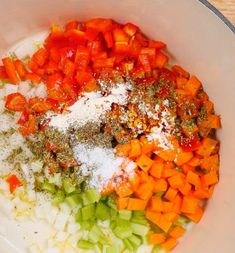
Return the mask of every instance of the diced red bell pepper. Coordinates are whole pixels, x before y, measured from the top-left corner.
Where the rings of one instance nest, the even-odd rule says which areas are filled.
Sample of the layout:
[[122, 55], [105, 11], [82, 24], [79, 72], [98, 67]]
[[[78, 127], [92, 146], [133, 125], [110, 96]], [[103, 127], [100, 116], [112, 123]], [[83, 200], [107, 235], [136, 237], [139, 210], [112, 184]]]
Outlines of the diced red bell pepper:
[[117, 54], [121, 54], [127, 56], [125, 55], [130, 55], [130, 44], [129, 46], [128, 42], [116, 42], [114, 48], [115, 53]]
[[74, 160], [75, 161], [67, 162], [61, 162], [60, 165], [61, 167], [66, 168], [73, 167], [78, 165], [78, 162]]
[[31, 114], [30, 113], [28, 121], [21, 127], [19, 128], [19, 132], [20, 131], [22, 135], [27, 136], [31, 134], [34, 134], [37, 130], [37, 121], [35, 116]]
[[8, 77], [8, 75], [7, 74], [4, 66], [0, 66], [0, 79], [7, 79]]
[[97, 37], [99, 33], [98, 31], [92, 28], [88, 28], [87, 30], [86, 28], [85, 35], [86, 39], [89, 41], [94, 41]]
[[166, 44], [160, 41], [158, 41], [150, 40], [149, 43], [148, 47], [149, 46], [151, 48], [155, 48], [156, 50], [160, 50], [166, 48]]
[[125, 24], [123, 29], [126, 33], [127, 34], [132, 37], [132, 36], [136, 35], [135, 34], [139, 29], [137, 26], [131, 23], [126, 23], [128, 24]]
[[52, 47], [54, 48], [50, 48], [49, 53], [49, 57], [50, 61], [52, 61], [56, 63], [60, 63], [59, 62], [61, 58], [61, 54], [60, 51], [56, 48]]
[[145, 72], [151, 72], [151, 65], [150, 60], [147, 54], [140, 54], [139, 57], [139, 61], [141, 65], [142, 65]]
[[22, 61], [18, 59], [14, 61], [14, 65], [16, 70], [18, 74], [21, 79], [24, 79], [27, 72], [27, 71]]
[[92, 56], [97, 56], [99, 53], [103, 51], [103, 47], [101, 41], [99, 41], [95, 40], [97, 41], [88, 42], [87, 47], [89, 51], [91, 56], [94, 57]]
[[85, 23], [86, 27], [94, 29], [98, 31], [99, 32], [104, 32], [109, 31], [111, 30], [113, 25], [113, 21], [110, 19], [97, 18], [89, 20]]
[[49, 75], [52, 74], [53, 74], [58, 71], [58, 66], [55, 62], [51, 60], [51, 61], [48, 62], [44, 67], [45, 73]]
[[21, 115], [18, 121], [17, 122], [18, 124], [23, 125], [28, 121], [30, 112], [29, 111], [27, 108], [21, 113]]
[[113, 37], [111, 32], [109, 31], [108, 31], [104, 33], [104, 37], [107, 48], [112, 48], [114, 45]]
[[30, 59], [28, 63], [27, 64], [27, 65], [30, 71], [31, 70], [32, 72], [36, 72], [39, 67], [37, 63], [32, 59]]
[[7, 58], [3, 58], [2, 61], [5, 68], [5, 70], [9, 79], [12, 83], [12, 84], [16, 84], [20, 82], [20, 79], [16, 70], [13, 62], [10, 58], [11, 57], [5, 57]]
[[158, 52], [156, 55], [154, 67], [157, 68], [163, 68], [167, 63], [169, 58], [167, 57], [169, 56], [167, 56], [161, 52]]
[[41, 67], [45, 64], [48, 59], [49, 54], [47, 50], [48, 49], [42, 48], [41, 47], [38, 51], [33, 54], [32, 59], [35, 63], [36, 62], [39, 67]]
[[65, 75], [70, 77], [73, 76], [74, 72], [75, 72], [75, 66], [76, 68], [75, 64], [71, 61], [72, 60], [66, 59], [64, 63], [63, 70], [63, 72]]
[[112, 68], [114, 67], [115, 57], [110, 57], [112, 58], [98, 59], [97, 59], [94, 61], [93, 68]]
[[41, 82], [41, 78], [38, 74], [34, 73], [32, 73], [28, 72], [27, 74], [26, 72], [25, 78], [26, 80], [30, 80], [31, 82], [35, 84], [39, 84]]
[[79, 85], [81, 86], [85, 84], [89, 81], [93, 79], [93, 77], [91, 73], [90, 72], [82, 71], [77, 71], [76, 76], [77, 77], [75, 77], [78, 84]]
[[59, 112], [59, 105], [58, 101], [50, 98], [47, 98], [46, 101], [49, 105], [50, 104], [52, 110], [56, 112]]
[[15, 190], [17, 188], [23, 185], [22, 184], [22, 183], [17, 176], [13, 174], [14, 175], [9, 176], [6, 180], [6, 181], [9, 185], [9, 189], [12, 194]]
[[77, 69], [81, 70], [85, 70], [87, 67], [89, 63], [90, 59], [89, 50], [85, 47], [81, 46], [80, 45], [77, 49], [75, 57], [75, 63], [77, 67]]
[[74, 30], [72, 29], [77, 29], [78, 27], [79, 22], [76, 20], [75, 20], [68, 22], [65, 26], [65, 31]]
[[62, 103], [63, 102], [67, 101], [68, 99], [68, 97], [62, 89], [62, 87], [58, 88], [54, 88], [48, 89], [48, 98], [55, 100], [57, 100], [57, 101]]
[[46, 99], [40, 98], [34, 97], [36, 98], [33, 98], [29, 99], [28, 103], [32, 111], [39, 113], [44, 113], [48, 111], [52, 108], [50, 104], [48, 103], [47, 103]]
[[70, 30], [65, 33], [66, 38], [68, 39], [69, 43], [72, 47], [75, 47], [79, 45], [85, 45], [85, 44], [87, 40], [86, 35], [84, 31], [76, 30], [78, 29], [72, 29], [74, 30]]
[[24, 111], [25, 107], [27, 103], [25, 98], [22, 94], [18, 93], [11, 93], [13, 94], [9, 94], [6, 98], [5, 106], [6, 108], [7, 109], [11, 111]]
[[176, 77], [175, 73], [170, 70], [166, 68], [162, 68], [160, 71], [159, 69], [160, 73], [160, 79], [167, 80], [172, 81], [170, 82], [175, 82], [176, 78]]
[[75, 81], [72, 79], [68, 77], [65, 77], [63, 80], [63, 81], [61, 86], [64, 92], [72, 98], [70, 99], [76, 100], [76, 99], [78, 95], [77, 89], [76, 88]]
[[114, 29], [112, 32], [114, 41], [117, 42], [126, 42], [128, 43], [130, 39], [129, 35], [122, 29]]
[[195, 136], [192, 136], [188, 138], [185, 137], [181, 138], [180, 143], [180, 145], [184, 151], [189, 152], [195, 151], [196, 150], [200, 147], [201, 143], [199, 138], [198, 135], [193, 135]]
[[56, 73], [54, 74], [53, 74], [47, 77], [46, 83], [47, 89], [58, 88], [60, 88], [61, 84], [63, 79], [61, 74], [60, 73]]
[[82, 87], [85, 92], [91, 92], [95, 91], [94, 92], [98, 90], [99, 88], [99, 87], [95, 78], [93, 78], [87, 82], [86, 83], [83, 87]]
[[56, 49], [62, 48], [68, 46], [68, 41], [63, 31], [59, 30], [60, 31], [52, 31], [47, 38], [44, 43], [45, 47], [49, 52], [51, 48], [58, 48]]

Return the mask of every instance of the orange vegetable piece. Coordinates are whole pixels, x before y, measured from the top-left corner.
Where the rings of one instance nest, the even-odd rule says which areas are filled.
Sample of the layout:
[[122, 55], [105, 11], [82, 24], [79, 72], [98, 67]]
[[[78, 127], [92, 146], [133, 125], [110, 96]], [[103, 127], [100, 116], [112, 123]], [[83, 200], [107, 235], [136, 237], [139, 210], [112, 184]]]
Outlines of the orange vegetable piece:
[[153, 160], [149, 158], [149, 157], [144, 154], [142, 154], [136, 162], [139, 167], [144, 171], [146, 172], [150, 169], [153, 164]]
[[179, 187], [178, 190], [184, 195], [189, 195], [190, 191], [191, 191], [192, 187], [188, 182], [185, 182], [183, 186]]
[[179, 76], [183, 77], [187, 79], [190, 77], [190, 74], [180, 66], [176, 65], [173, 65], [172, 67], [172, 71], [178, 75]]
[[197, 187], [193, 193], [193, 196], [199, 199], [208, 199], [210, 196], [209, 191], [200, 187], [198, 189]]
[[6, 97], [5, 108], [11, 111], [13, 111], [17, 112], [22, 111], [24, 110], [27, 103], [25, 97], [21, 94], [17, 92], [18, 93], [14, 93], [10, 94]]
[[209, 126], [214, 129], [218, 129], [221, 128], [221, 121], [220, 116], [216, 115], [212, 114], [214, 115], [209, 115], [208, 119], [207, 121], [209, 122]]
[[219, 157], [216, 153], [216, 155], [213, 155], [209, 157], [207, 157], [201, 160], [201, 161], [200, 165], [202, 169], [212, 171], [218, 171], [219, 167]]
[[180, 238], [185, 233], [185, 229], [183, 227], [179, 226], [176, 226], [172, 228], [169, 233], [170, 236], [176, 239]]
[[177, 188], [181, 187], [184, 183], [184, 182], [180, 174], [175, 174], [177, 175], [171, 176], [169, 179], [168, 177], [168, 181], [169, 183], [172, 188]]
[[202, 176], [202, 180], [204, 185], [206, 186], [210, 186], [218, 183], [219, 179], [218, 178], [217, 172], [216, 171], [213, 171], [209, 172], [209, 173]]
[[164, 198], [170, 201], [172, 201], [176, 196], [178, 191], [170, 187], [167, 191], [164, 196]]
[[201, 156], [206, 157], [210, 156], [213, 151], [218, 143], [218, 141], [210, 138], [207, 138], [207, 137], [202, 140], [202, 144], [200, 148], [196, 151], [197, 154]]
[[17, 72], [16, 71], [13, 61], [9, 58], [11, 57], [6, 57], [2, 59], [3, 64], [5, 68], [5, 70], [12, 84], [16, 84], [21, 81], [20, 80], [20, 79]]
[[119, 197], [124, 198], [122, 197], [126, 197], [132, 194], [133, 193], [133, 189], [131, 187], [129, 183], [122, 181], [124, 182], [119, 183], [119, 184], [116, 188], [115, 190]]
[[163, 201], [163, 211], [164, 213], [168, 213], [173, 211], [173, 202], [171, 202]]
[[153, 244], [157, 245], [163, 243], [165, 240], [166, 239], [164, 234], [162, 233], [153, 233], [149, 235], [149, 243], [152, 244]]
[[148, 206], [150, 210], [154, 211], [159, 212], [163, 211], [163, 205], [161, 197], [157, 196], [153, 196], [149, 201], [149, 202]]
[[128, 157], [130, 153], [131, 149], [131, 144], [129, 143], [125, 143], [127, 144], [119, 144], [115, 147], [116, 151], [116, 155], [119, 156], [124, 157]]
[[176, 246], [177, 242], [175, 238], [169, 237], [165, 242], [161, 244], [162, 248], [166, 251], [170, 251], [171, 250]]
[[157, 225], [166, 233], [167, 233], [172, 225], [172, 222], [168, 220], [163, 216], [165, 215], [161, 215]]
[[139, 188], [135, 191], [135, 195], [139, 198], [145, 200], [149, 199], [151, 197], [153, 190], [153, 184], [149, 182], [145, 183], [140, 184]]
[[134, 158], [140, 156], [141, 154], [141, 147], [140, 143], [138, 139], [134, 139], [136, 140], [131, 140], [131, 150], [129, 156], [130, 158]]
[[142, 153], [147, 155], [152, 153], [155, 147], [154, 143], [149, 141], [145, 136], [141, 136], [140, 139], [140, 140], [142, 147]]
[[165, 168], [165, 165], [162, 173], [162, 177], [164, 178], [168, 178], [173, 176], [177, 174], [178, 173], [177, 170], [169, 168]]
[[157, 225], [160, 219], [161, 215], [161, 213], [149, 210], [148, 208], [145, 213], [146, 218], [152, 222], [153, 223]]
[[185, 86], [185, 89], [189, 91], [194, 98], [197, 94], [201, 86], [201, 82], [196, 78], [198, 77], [192, 76], [188, 81]]
[[204, 212], [202, 208], [198, 206], [195, 213], [193, 214], [185, 214], [185, 216], [195, 223], [199, 223], [203, 215], [203, 211]]
[[196, 156], [195, 156], [186, 164], [193, 167], [199, 166], [200, 164], [200, 158]]
[[181, 148], [177, 150], [179, 151], [177, 152], [175, 160], [174, 160], [177, 166], [180, 166], [186, 163], [192, 159], [193, 157], [193, 153], [191, 152], [187, 152], [183, 151]]
[[173, 202], [173, 211], [178, 214], [182, 213], [181, 212], [182, 199], [180, 195], [178, 194], [172, 202]]
[[168, 184], [166, 180], [164, 179], [158, 179], [154, 181], [154, 187], [153, 191], [156, 192], [163, 192], [167, 190]]
[[153, 177], [157, 178], [161, 178], [162, 173], [164, 165], [163, 162], [154, 162], [152, 166], [149, 171], [149, 172]]
[[183, 213], [194, 214], [195, 214], [199, 203], [199, 200], [195, 198], [187, 196], [184, 196], [183, 199], [182, 203], [181, 210]]
[[178, 89], [180, 89], [184, 90], [185, 88], [185, 86], [188, 80], [186, 78], [182, 77], [177, 77], [176, 80], [176, 84]]
[[191, 171], [188, 171], [186, 178], [186, 181], [191, 184], [195, 186], [198, 186], [200, 184], [200, 180], [199, 176], [195, 173]]
[[145, 210], [147, 202], [144, 200], [136, 198], [129, 198], [128, 204], [127, 207], [128, 210], [136, 211], [139, 210]]
[[165, 161], [174, 161], [176, 155], [176, 151], [174, 148], [173, 150], [169, 149], [167, 150], [162, 150], [157, 152], [157, 155], [163, 159]]
[[117, 203], [115, 204], [117, 204], [117, 208], [120, 209], [126, 209], [128, 205], [129, 199], [128, 197], [122, 198], [118, 197], [117, 199]]
[[133, 191], [136, 191], [138, 189], [140, 182], [140, 178], [138, 174], [136, 173], [132, 176], [128, 178], [130, 179], [128, 179], [132, 187]]
[[163, 216], [168, 220], [172, 222], [174, 222], [178, 219], [179, 215], [177, 213], [173, 212], [167, 212], [169, 213], [164, 213]]

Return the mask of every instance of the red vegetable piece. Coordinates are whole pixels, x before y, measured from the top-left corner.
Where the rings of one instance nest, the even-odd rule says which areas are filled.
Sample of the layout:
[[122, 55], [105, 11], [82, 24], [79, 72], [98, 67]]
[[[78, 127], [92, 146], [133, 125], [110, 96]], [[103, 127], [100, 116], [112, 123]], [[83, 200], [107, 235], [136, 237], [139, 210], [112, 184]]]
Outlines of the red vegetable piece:
[[22, 94], [18, 93], [11, 93], [13, 94], [9, 94], [6, 98], [6, 101], [5, 106], [7, 110], [8, 108], [8, 110], [17, 112], [18, 111], [23, 111], [25, 109], [26, 103], [27, 103], [25, 98]]
[[49, 55], [47, 49], [43, 48], [40, 48], [37, 52], [33, 54], [32, 59], [35, 63], [36, 62], [37, 65], [41, 67], [45, 64], [47, 60]]
[[21, 79], [24, 79], [27, 72], [27, 71], [22, 61], [18, 59], [14, 61], [14, 65], [16, 70], [18, 74]]
[[28, 102], [30, 107], [32, 111], [40, 113], [44, 113], [50, 110], [51, 109], [51, 105], [48, 103], [47, 103], [46, 99], [41, 98], [37, 98], [37, 97], [35, 98], [30, 98]]
[[197, 150], [200, 146], [201, 144], [198, 136], [196, 135], [193, 136], [188, 138], [185, 137], [181, 138], [180, 143], [180, 145], [184, 151], [188, 152]]
[[0, 66], [0, 79], [7, 79], [8, 77], [8, 75], [7, 74], [4, 66]]
[[15, 67], [12, 60], [9, 57], [3, 58], [2, 61], [4, 65], [5, 69], [6, 72], [8, 77], [12, 83], [12, 84], [16, 84], [21, 81], [20, 80], [17, 72], [16, 71]]
[[85, 70], [87, 67], [89, 63], [89, 52], [87, 48], [82, 46], [79, 46], [77, 49], [75, 57], [75, 63], [77, 67], [77, 69], [81, 70]]
[[111, 19], [95, 18], [90, 20], [85, 23], [86, 27], [91, 28], [98, 31], [99, 32], [104, 32], [109, 31], [111, 30], [113, 25], [113, 21]]
[[9, 185], [9, 189], [12, 194], [15, 190], [17, 188], [21, 186], [22, 186], [22, 182], [19, 180], [17, 176], [13, 174], [14, 175], [9, 176], [6, 180], [6, 181]]
[[21, 127], [19, 128], [19, 132], [20, 131], [22, 135], [27, 136], [31, 134], [34, 134], [37, 130], [37, 121], [35, 116], [31, 114], [30, 113], [28, 121]]
[[79, 22], [76, 20], [75, 20], [68, 22], [65, 26], [65, 31], [74, 30], [72, 29], [77, 29], [78, 27]]
[[128, 24], [125, 24], [123, 29], [125, 32], [127, 34], [132, 37], [132, 36], [136, 35], [135, 34], [139, 29], [137, 26], [131, 23], [126, 23]]
[[25, 109], [21, 114], [21, 115], [18, 121], [17, 122], [18, 124], [23, 125], [28, 121], [29, 117], [29, 113], [30, 113], [28, 109]]

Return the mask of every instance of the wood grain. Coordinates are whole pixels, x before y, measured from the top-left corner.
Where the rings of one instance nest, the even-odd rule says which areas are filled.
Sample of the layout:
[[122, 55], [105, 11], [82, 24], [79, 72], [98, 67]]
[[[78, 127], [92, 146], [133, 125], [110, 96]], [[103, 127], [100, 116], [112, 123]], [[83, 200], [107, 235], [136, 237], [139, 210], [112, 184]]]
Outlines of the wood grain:
[[233, 25], [235, 25], [235, 0], [209, 0], [209, 2], [217, 8], [224, 16], [228, 18]]

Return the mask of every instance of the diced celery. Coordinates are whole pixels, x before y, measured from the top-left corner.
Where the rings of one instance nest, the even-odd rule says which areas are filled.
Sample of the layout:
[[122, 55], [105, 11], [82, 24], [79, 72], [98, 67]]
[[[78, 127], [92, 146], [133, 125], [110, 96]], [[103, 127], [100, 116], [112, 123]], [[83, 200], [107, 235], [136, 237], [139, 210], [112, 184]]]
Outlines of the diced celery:
[[94, 244], [88, 241], [84, 240], [79, 240], [77, 244], [78, 247], [82, 249], [90, 249], [94, 248]]
[[54, 174], [50, 177], [49, 182], [55, 184], [57, 186], [61, 186], [61, 174], [60, 173], [56, 173]]
[[65, 202], [67, 203], [70, 208], [78, 207], [82, 207], [81, 206], [80, 200], [78, 194], [73, 194], [71, 195], [70, 195], [65, 198]]
[[142, 242], [141, 238], [140, 238], [136, 235], [131, 235], [128, 239], [131, 243], [135, 249], [139, 247], [140, 246]]
[[60, 190], [58, 190], [55, 195], [55, 196], [53, 200], [53, 204], [57, 205], [61, 203], [65, 200], [65, 195], [64, 191]]
[[63, 187], [66, 193], [69, 194], [75, 191], [76, 189], [75, 185], [73, 184], [72, 179], [68, 178], [64, 178], [63, 181]]
[[82, 230], [90, 230], [94, 224], [94, 222], [92, 221], [80, 221], [79, 223], [81, 227]]
[[100, 228], [96, 225], [94, 225], [91, 230], [88, 236], [89, 240], [90, 241], [94, 243], [97, 243], [102, 235], [103, 234]]
[[96, 218], [100, 219], [101, 220], [106, 220], [110, 218], [110, 208], [101, 202], [100, 201], [97, 205], [96, 209], [96, 213], [95, 214]]
[[80, 209], [79, 208], [75, 216], [75, 221], [78, 222], [82, 221], [82, 210]]
[[117, 215], [117, 211], [116, 210], [111, 208], [110, 211], [110, 216], [111, 220], [116, 220]]
[[125, 220], [130, 220], [132, 216], [132, 211], [128, 210], [119, 210], [119, 218]]
[[116, 202], [113, 196], [112, 195], [108, 197], [107, 204], [110, 208], [112, 208], [116, 210], [117, 209]]
[[48, 192], [53, 194], [56, 193], [56, 188], [54, 184], [48, 182], [44, 182], [42, 185], [42, 189]]
[[145, 216], [145, 212], [143, 211], [133, 211], [133, 217], [140, 217], [138, 216], [144, 217]]
[[143, 225], [147, 225], [148, 223], [147, 219], [144, 217], [138, 216], [140, 217], [133, 217], [131, 220], [132, 223], [142, 224]]
[[126, 238], [127, 239], [123, 239], [123, 242], [127, 249], [131, 251], [135, 250], [135, 249], [130, 241]]
[[90, 219], [94, 218], [95, 212], [95, 204], [90, 204], [92, 205], [88, 205], [86, 206], [81, 209], [82, 213], [82, 217], [83, 221], [86, 221]]
[[92, 204], [99, 201], [100, 199], [100, 194], [97, 190], [93, 189], [88, 189], [90, 190], [86, 190], [82, 195], [83, 204], [86, 205]]
[[113, 231], [115, 229], [116, 225], [116, 221], [112, 220], [110, 223], [110, 227]]
[[131, 227], [133, 230], [133, 234], [139, 235], [143, 237], [146, 236], [147, 232], [148, 234], [149, 228], [149, 227], [144, 225], [133, 223], [131, 223]]
[[119, 253], [120, 252], [120, 248], [119, 245], [113, 245], [106, 248], [106, 253]]
[[132, 228], [129, 226], [118, 226], [113, 230], [115, 231], [113, 231], [116, 236], [121, 239], [127, 238], [131, 236], [132, 234]]
[[117, 216], [116, 221], [117, 226], [130, 226], [130, 222], [126, 220], [124, 220], [119, 217], [118, 218]]
[[166, 251], [159, 245], [155, 245], [152, 251], [152, 253], [166, 253]]

